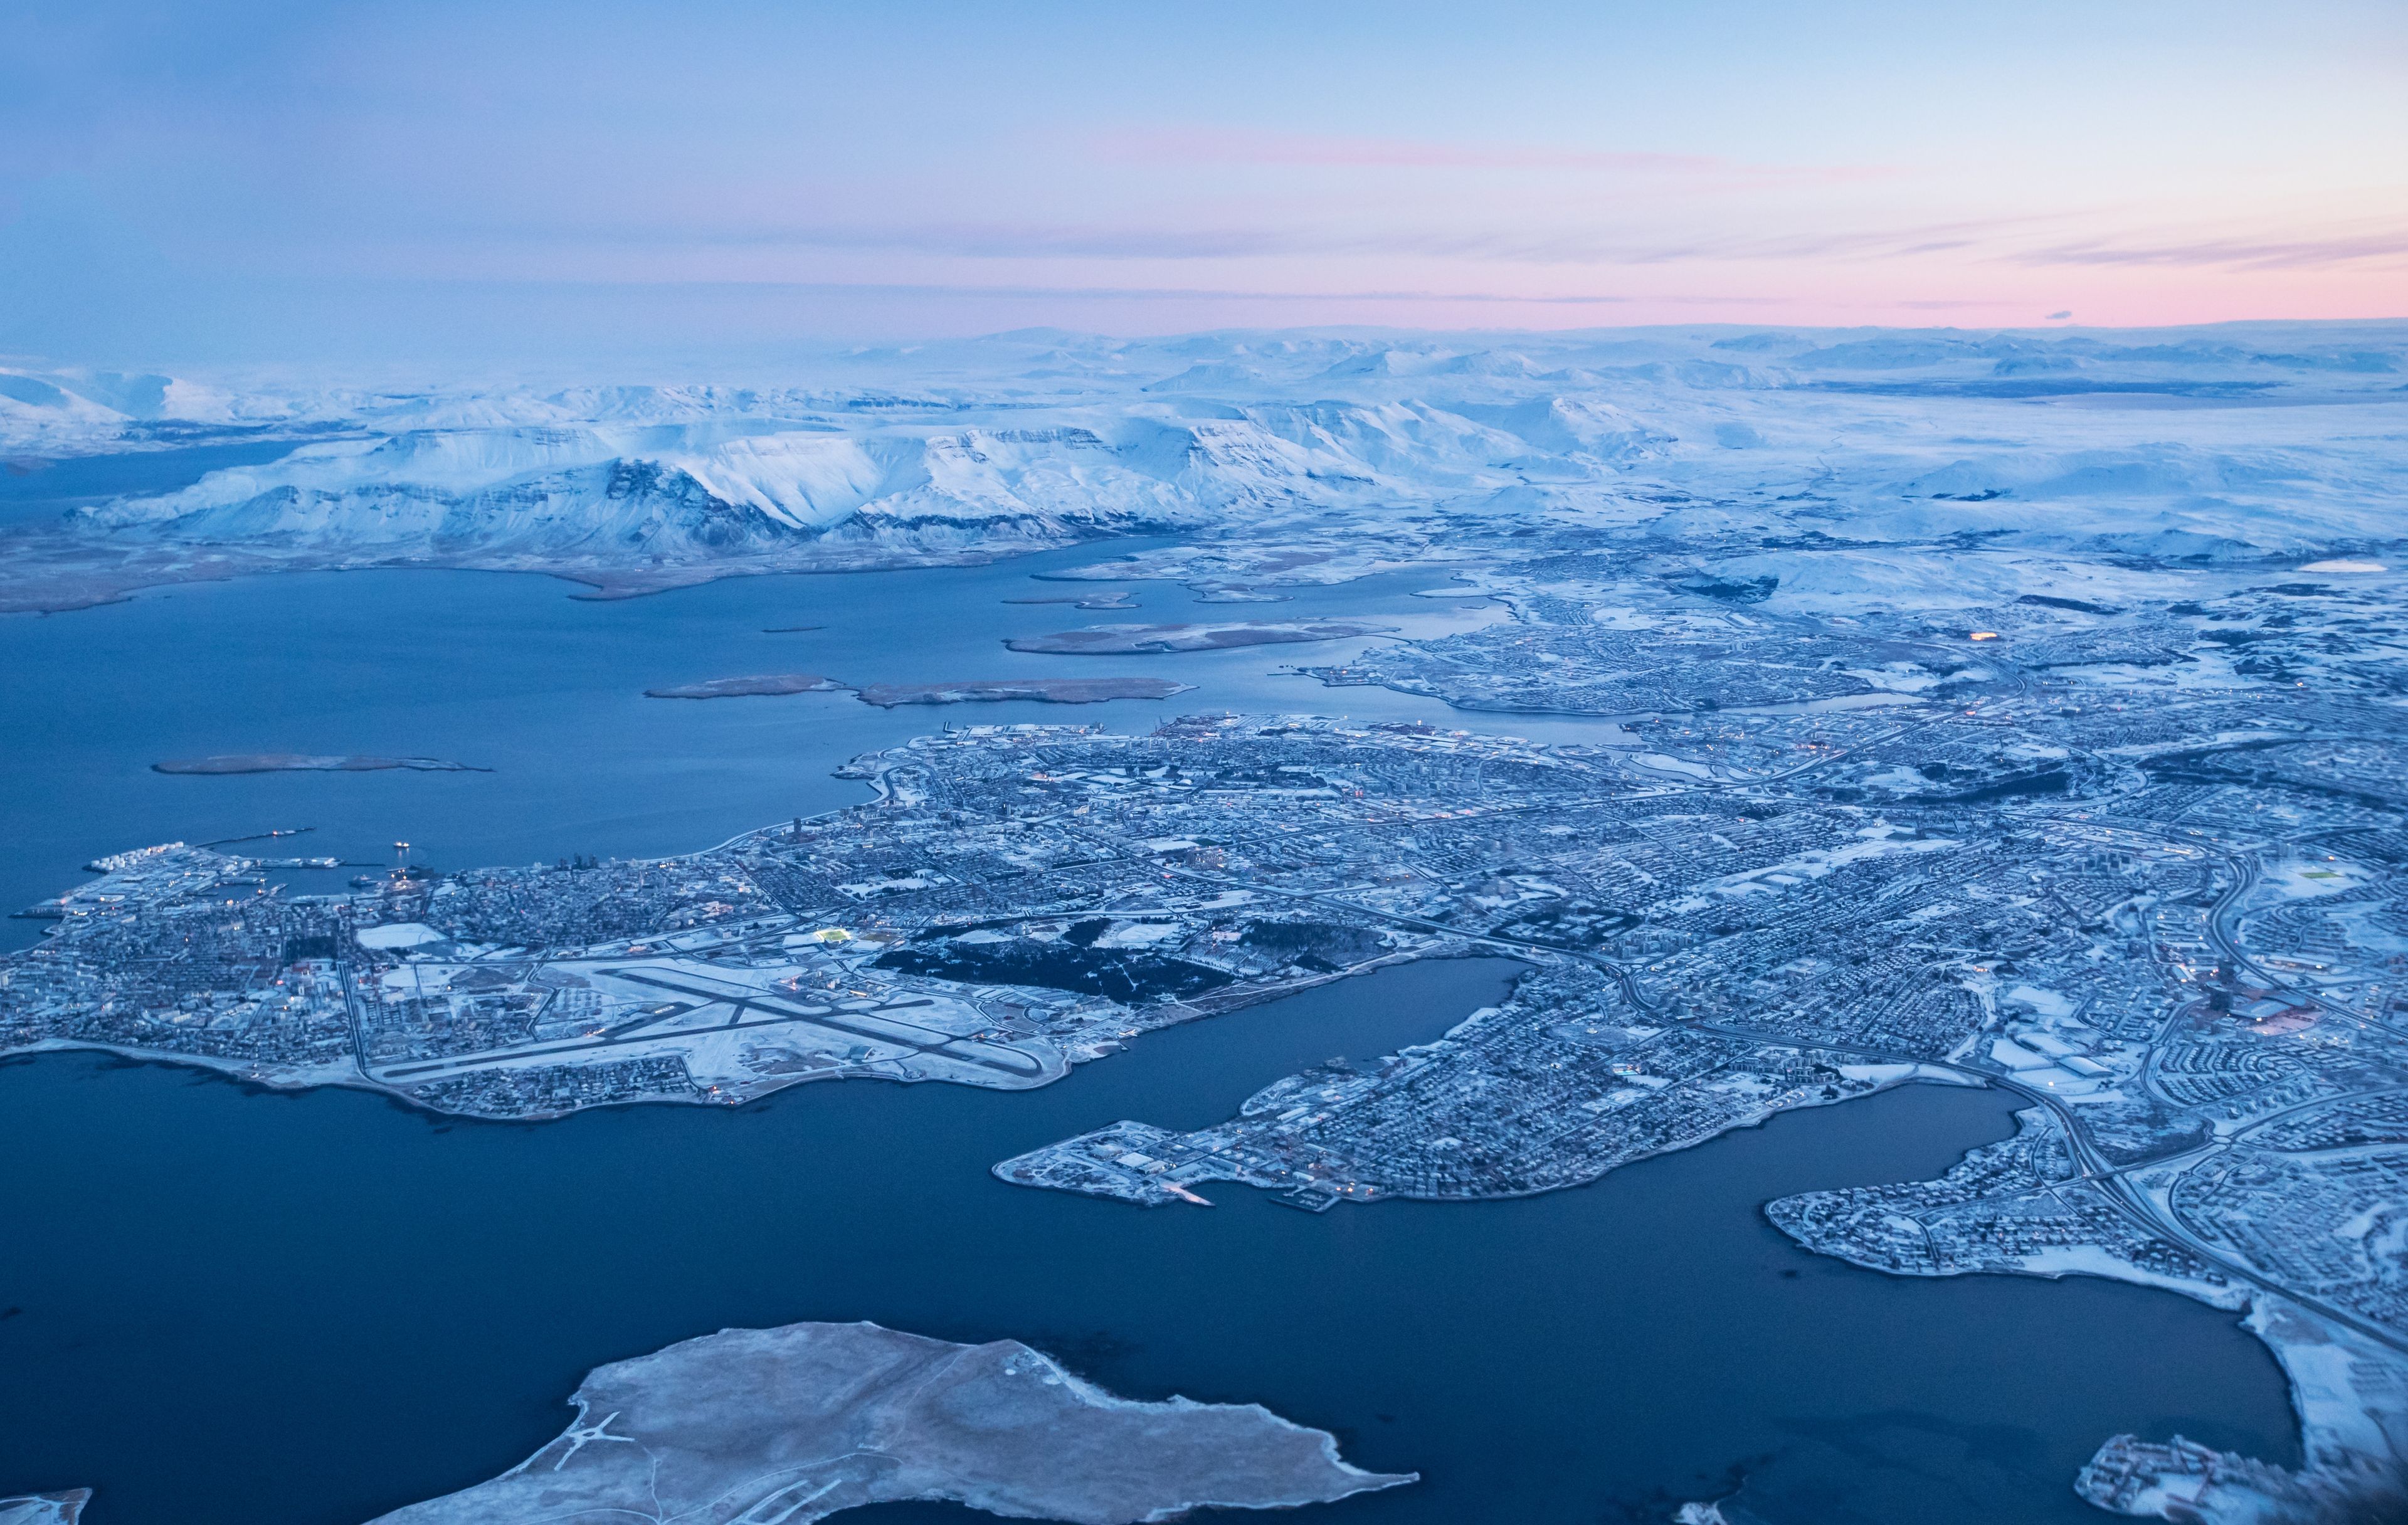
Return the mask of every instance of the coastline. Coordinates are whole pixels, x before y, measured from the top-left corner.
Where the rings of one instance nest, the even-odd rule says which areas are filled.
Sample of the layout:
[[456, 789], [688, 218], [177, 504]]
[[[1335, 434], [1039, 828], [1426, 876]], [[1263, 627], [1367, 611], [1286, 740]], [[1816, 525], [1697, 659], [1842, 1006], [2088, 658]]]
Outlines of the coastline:
[[297, 552], [165, 543], [129, 548], [54, 530], [0, 531], [0, 615], [67, 613], [127, 601], [146, 591], [194, 583], [230, 582], [279, 573], [411, 570], [462, 571], [548, 576], [574, 585], [573, 600], [599, 602], [622, 601], [745, 577], [977, 567], [1114, 540], [1143, 538], [1111, 534], [942, 550], [856, 546], [806, 550], [776, 557], [686, 563], [658, 567], [567, 563], [548, 557], [386, 555]]

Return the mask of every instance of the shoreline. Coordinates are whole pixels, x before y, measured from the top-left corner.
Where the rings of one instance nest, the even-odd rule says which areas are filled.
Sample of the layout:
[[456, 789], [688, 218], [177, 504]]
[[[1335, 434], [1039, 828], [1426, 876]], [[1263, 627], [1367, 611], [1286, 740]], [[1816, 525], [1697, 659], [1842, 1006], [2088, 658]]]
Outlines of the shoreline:
[[[2271, 1320], [2283, 1300], [2266, 1295], [2226, 1302], [2188, 1288], [2088, 1269], [2064, 1269], [2049, 1271], [1985, 1270], [1937, 1276], [1858, 1262], [1799, 1241], [1784, 1232], [1782, 1237], [1802, 1251], [1846, 1264], [1851, 1270], [1902, 1283], [1956, 1279], [1959, 1275], [2013, 1276], [2052, 1283], [2084, 1277], [2144, 1291], [2167, 1291], [2231, 1316], [2272, 1358], [2282, 1375], [2292, 1440], [2303, 1456], [2313, 1458], [2315, 1416], [2332, 1405], [2310, 1400], [2289, 1355], [2295, 1346]], [[0, 1057], [0, 1067], [86, 1054], [107, 1062], [109, 1068], [179, 1069], [214, 1080], [229, 1082], [247, 1094], [294, 1100], [322, 1084], [375, 1094], [395, 1110], [419, 1115], [434, 1129], [446, 1130], [462, 1122], [511, 1129], [545, 1126], [557, 1118], [495, 1118], [449, 1113], [413, 1101], [380, 1086], [340, 1075], [322, 1081], [282, 1085], [237, 1072], [234, 1067], [193, 1057], [122, 1051], [106, 1045], [59, 1043]], [[1453, 1201], [1398, 1197], [1395, 1201], [1474, 1210], [1490, 1203], [1526, 1202], [1538, 1198], [1564, 1196], [1605, 1185], [1607, 1177], [1626, 1169], [1681, 1155], [1746, 1131], [1760, 1131], [1784, 1115], [1837, 1110], [1839, 1101], [1785, 1109], [1676, 1149], [1628, 1161], [1595, 1180], [1535, 1192]], [[1374, 971], [1369, 967], [1326, 977], [1265, 995], [1271, 1000]], [[1775, 1195], [1757, 1202], [1752, 1211], [1758, 1221], [1779, 1231], [1765, 1210], [1783, 1199]], [[1884, 1095], [1912, 1084], [1949, 1084], [1926, 1077], [1913, 1077], [1864, 1095]], [[2100, 1456], [2108, 1457], [2126, 1437], [2101, 1437]], [[2249, 1458], [2228, 1458], [2259, 1469], [2278, 1470], [2278, 1464]], [[2242, 1520], [2252, 1517], [2213, 1514], [2200, 1517], [2207, 1521]], [[866, 1077], [899, 1086], [918, 1084], [886, 1077]], [[608, 1103], [609, 1111], [621, 1111], [636, 1103]], [[1974, 1144], [1967, 1149], [1969, 1154], [1996, 1144]], [[1957, 1088], [1971, 1090], [1991, 1088], [1967, 1085]]]
[[[46, 577], [37, 568], [0, 573], [0, 615], [57, 615], [126, 602], [148, 591], [201, 583], [223, 583], [276, 574], [422, 570], [540, 576], [573, 584], [566, 597], [580, 602], [611, 602], [643, 597], [743, 577], [837, 574], [977, 567], [1142, 536], [1099, 535], [1054, 542], [939, 551], [867, 551], [854, 554], [794, 560], [697, 563], [648, 570], [499, 558], [361, 557], [338, 554], [281, 555], [239, 547], [195, 543], [186, 548], [189, 559], [178, 565], [130, 566], [142, 558], [165, 559], [158, 548], [124, 551], [110, 562], [98, 554], [112, 549], [52, 531], [0, 531], [0, 556], [53, 552], [64, 557], [84, 554], [90, 561]], [[88, 591], [60, 592], [57, 583], [90, 583]]]

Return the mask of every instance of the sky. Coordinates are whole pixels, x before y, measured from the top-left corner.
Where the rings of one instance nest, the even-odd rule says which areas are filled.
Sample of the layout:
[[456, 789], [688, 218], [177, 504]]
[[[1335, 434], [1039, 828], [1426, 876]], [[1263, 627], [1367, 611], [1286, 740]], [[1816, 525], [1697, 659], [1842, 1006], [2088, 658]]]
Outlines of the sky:
[[0, 352], [107, 365], [737, 352], [800, 339], [893, 340], [1045, 325], [1129, 335], [1236, 326], [1581, 327], [1696, 323], [2009, 326], [2408, 316], [2408, 7], [2392, 0], [1848, 4], [1356, 3], [683, 5], [0, 2]]

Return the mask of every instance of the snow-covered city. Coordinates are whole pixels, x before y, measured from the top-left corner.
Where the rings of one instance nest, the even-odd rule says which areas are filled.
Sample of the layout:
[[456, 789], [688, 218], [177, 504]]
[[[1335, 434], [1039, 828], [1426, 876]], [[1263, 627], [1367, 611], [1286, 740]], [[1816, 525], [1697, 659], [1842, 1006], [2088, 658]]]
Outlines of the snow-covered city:
[[2408, 1508], [2408, 12], [2361, 0], [1776, 6], [967, 6], [90, 4], [0, 20], [0, 1525], [952, 1525], [990, 1517], [1115, 1525], [1295, 1508], [1366, 1525], [2392, 1525]]

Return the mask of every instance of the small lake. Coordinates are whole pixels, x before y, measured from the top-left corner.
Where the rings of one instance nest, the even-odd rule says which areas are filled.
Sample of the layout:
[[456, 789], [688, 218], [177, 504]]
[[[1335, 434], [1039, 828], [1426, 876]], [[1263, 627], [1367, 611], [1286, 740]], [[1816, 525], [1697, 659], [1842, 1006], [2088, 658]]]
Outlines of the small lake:
[[[1747, 1486], [1746, 1506], [1776, 1525], [2088, 1522], [2069, 1480], [2107, 1434], [2172, 1432], [2288, 1462], [2298, 1444], [2276, 1365], [2230, 1316], [2170, 1294], [2096, 1281], [1890, 1279], [1803, 1253], [1764, 1222], [1761, 1203], [1794, 1190], [1926, 1177], [2013, 1127], [2003, 1097], [1927, 1086], [1799, 1115], [1538, 1200], [1470, 1205], [1385, 1203], [1308, 1216], [1232, 1186], [1206, 1209], [1152, 1210], [1004, 1186], [986, 1168], [1025, 1149], [1124, 1117], [1197, 1127], [1302, 1065], [1429, 1039], [1505, 990], [1514, 965], [1474, 959], [1396, 969], [1160, 1034], [1033, 1094], [854, 1083], [807, 1086], [733, 1112], [650, 1106], [527, 1127], [442, 1121], [360, 1092], [271, 1095], [184, 1069], [63, 1054], [0, 1065], [0, 1492], [97, 1485], [92, 1525], [347, 1525], [501, 1472], [557, 1431], [585, 1370], [722, 1327], [863, 1317], [948, 1339], [1025, 1338], [1126, 1395], [1252, 1401], [1337, 1432], [1363, 1466], [1425, 1472], [1423, 1485], [1321, 1510], [1336, 1525], [1662, 1521], [1676, 1503]], [[1326, 690], [1280, 668], [1347, 659], [1364, 641], [1110, 659], [1010, 653], [1003, 639], [1093, 624], [1355, 614], [1430, 634], [1494, 617], [1427, 571], [1375, 578], [1269, 604], [1208, 604], [1170, 583], [1132, 583], [1134, 612], [1005, 602], [1111, 589], [1033, 578], [1126, 550], [1125, 542], [972, 569], [741, 579], [629, 602], [581, 601], [543, 577], [408, 571], [305, 575], [167, 589], [70, 615], [0, 617], [1, 909], [58, 894], [91, 856], [136, 845], [315, 826], [283, 851], [382, 861], [398, 837], [437, 867], [680, 852], [866, 797], [831, 768], [945, 724], [1039, 720], [1141, 728], [1191, 710], [1305, 711], [1572, 740], [1617, 736], [1610, 721], [1471, 714], [1382, 689]], [[864, 683], [1160, 673], [1197, 686], [1165, 703], [872, 709], [843, 694], [691, 702], [643, 698], [644, 687], [789, 670]], [[492, 772], [160, 776], [154, 760], [265, 750], [445, 756]], [[885, 1525], [969, 1515], [903, 1504], [872, 1513]], [[33, 942], [38, 923], [5, 921], [8, 947]]]

